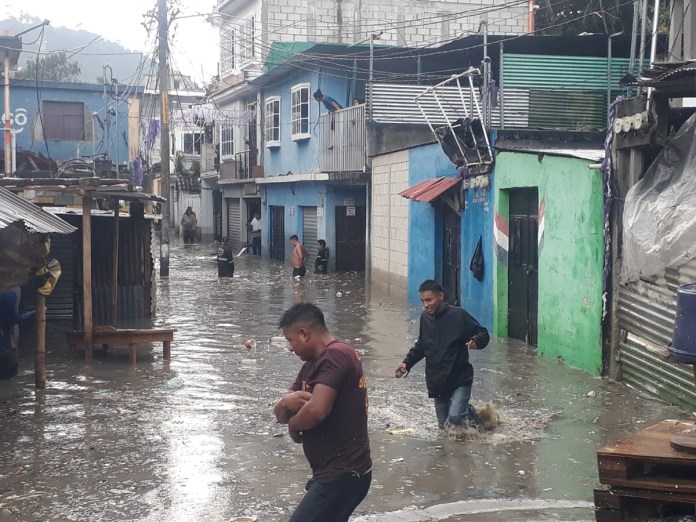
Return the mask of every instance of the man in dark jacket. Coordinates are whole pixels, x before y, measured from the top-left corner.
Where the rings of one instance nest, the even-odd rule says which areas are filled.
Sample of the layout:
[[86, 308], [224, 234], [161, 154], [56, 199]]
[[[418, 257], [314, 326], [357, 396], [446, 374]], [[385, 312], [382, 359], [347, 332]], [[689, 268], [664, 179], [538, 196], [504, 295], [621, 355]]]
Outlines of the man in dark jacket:
[[20, 290], [17, 288], [0, 292], [0, 379], [9, 379], [17, 374], [18, 366], [18, 360], [15, 341], [13, 339], [13, 326], [30, 321], [35, 317], [35, 312], [19, 313], [18, 308], [20, 297]]
[[473, 368], [469, 360], [469, 349], [484, 349], [489, 341], [489, 333], [471, 315], [461, 308], [448, 305], [444, 299], [444, 291], [441, 285], [432, 280], [426, 280], [419, 286], [419, 292], [424, 311], [421, 316], [419, 336], [414, 346], [395, 370], [396, 377], [400, 377], [410, 371], [413, 366], [422, 359], [426, 358], [426, 381], [429, 397], [434, 398], [436, 413], [439, 427], [444, 429], [446, 421], [452, 425], [460, 425], [466, 421], [476, 422], [476, 411], [469, 403], [474, 375]]
[[233, 277], [235, 267], [234, 262], [234, 255], [228, 237], [223, 237], [221, 244], [217, 252], [218, 277]]

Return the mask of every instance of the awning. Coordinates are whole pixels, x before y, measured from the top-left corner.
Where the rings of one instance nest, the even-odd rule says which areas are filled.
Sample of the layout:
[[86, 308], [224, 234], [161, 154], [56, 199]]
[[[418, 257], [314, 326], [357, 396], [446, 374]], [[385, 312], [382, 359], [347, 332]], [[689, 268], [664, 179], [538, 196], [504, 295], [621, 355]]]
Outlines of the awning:
[[426, 180], [411, 187], [399, 193], [400, 196], [416, 201], [423, 202], [431, 202], [462, 181], [462, 176], [455, 176], [453, 177], [440, 177]]
[[40, 207], [24, 199], [1, 187], [0, 188], [0, 229], [5, 229], [14, 223], [30, 231], [43, 234], [48, 233], [69, 234], [77, 229], [60, 218], [45, 211]]

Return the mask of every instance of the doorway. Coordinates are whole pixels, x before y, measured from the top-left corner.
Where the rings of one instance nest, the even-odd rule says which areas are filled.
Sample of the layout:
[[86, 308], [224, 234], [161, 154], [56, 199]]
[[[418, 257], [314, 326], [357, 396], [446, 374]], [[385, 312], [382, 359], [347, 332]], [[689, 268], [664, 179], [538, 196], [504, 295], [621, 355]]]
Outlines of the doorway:
[[461, 251], [461, 218], [460, 214], [454, 211], [449, 205], [443, 204], [443, 241], [442, 264], [442, 284], [447, 302], [456, 306], [460, 306]]
[[530, 345], [537, 346], [538, 327], [537, 323], [538, 309], [538, 191], [536, 187], [531, 189], [516, 189], [509, 191], [509, 226], [510, 241], [508, 265], [508, 337], [524, 341]]
[[270, 258], [280, 261], [285, 261], [285, 241], [284, 206], [270, 206], [271, 227], [270, 232]]
[[335, 253], [336, 271], [365, 271], [366, 231], [366, 206], [335, 206], [335, 213], [336, 240]]
[[223, 208], [222, 203], [223, 205], [222, 191], [218, 189], [213, 189], [213, 209], [214, 231], [214, 238], [216, 241], [220, 241], [223, 235], [223, 211], [222, 213]]

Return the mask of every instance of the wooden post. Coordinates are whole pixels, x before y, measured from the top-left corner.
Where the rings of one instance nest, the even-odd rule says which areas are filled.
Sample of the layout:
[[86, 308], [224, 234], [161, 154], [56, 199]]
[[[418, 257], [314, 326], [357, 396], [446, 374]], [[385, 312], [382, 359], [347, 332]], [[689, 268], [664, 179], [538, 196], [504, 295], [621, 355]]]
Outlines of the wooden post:
[[92, 342], [93, 320], [92, 297], [92, 261], [91, 250], [92, 246], [91, 237], [91, 211], [92, 197], [89, 195], [83, 195], [82, 207], [83, 213], [82, 225], [83, 225], [83, 307], [83, 320], [85, 351], [86, 362], [91, 362], [93, 349]]
[[119, 259], [119, 198], [113, 198], [112, 203], [114, 207], [113, 240], [112, 272], [111, 291], [111, 317], [114, 328], [118, 328], [118, 281]]
[[37, 389], [46, 389], [45, 357], [46, 306], [45, 304], [46, 298], [42, 293], [37, 293], [36, 308], [37, 334], [37, 341], [35, 355], [35, 384]]
[[134, 364], [136, 363], [137, 356], [136, 353], [136, 345], [134, 344], [129, 344], [129, 363]]
[[[164, 341], [163, 344], [163, 357], [166, 361], [167, 360], [171, 358], [171, 341]], [[696, 364], [694, 368], [695, 375], [696, 377]]]

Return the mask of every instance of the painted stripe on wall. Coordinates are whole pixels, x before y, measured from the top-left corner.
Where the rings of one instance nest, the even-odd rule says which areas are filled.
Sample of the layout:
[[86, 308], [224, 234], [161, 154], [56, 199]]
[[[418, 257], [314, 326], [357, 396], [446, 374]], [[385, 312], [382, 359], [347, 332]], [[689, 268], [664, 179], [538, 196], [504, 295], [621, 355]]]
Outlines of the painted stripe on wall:
[[495, 251], [496, 257], [500, 263], [507, 265], [508, 261], [509, 241], [509, 221], [496, 212], [495, 217], [494, 237], [495, 239]]
[[538, 256], [542, 252], [544, 236], [545, 224], [545, 201], [542, 197], [539, 207], [538, 212], [538, 216], [539, 221], [538, 226]]

